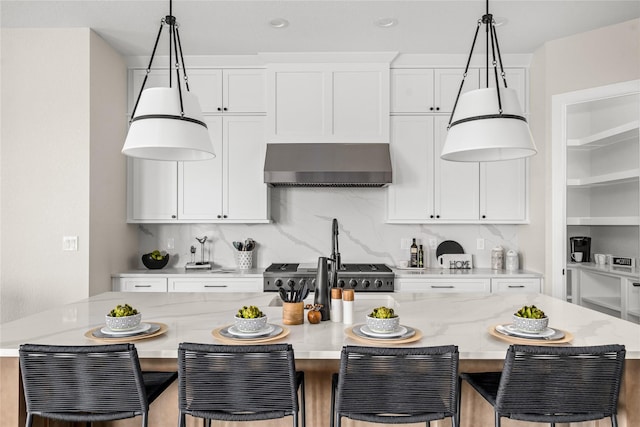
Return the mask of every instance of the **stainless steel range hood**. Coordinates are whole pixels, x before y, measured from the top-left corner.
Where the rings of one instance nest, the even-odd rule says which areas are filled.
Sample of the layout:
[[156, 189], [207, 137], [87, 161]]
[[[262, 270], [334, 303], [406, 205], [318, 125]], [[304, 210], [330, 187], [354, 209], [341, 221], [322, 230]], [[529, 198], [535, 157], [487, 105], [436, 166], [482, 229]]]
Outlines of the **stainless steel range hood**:
[[264, 182], [272, 186], [306, 186], [329, 187], [382, 187], [392, 182], [392, 174], [389, 144], [379, 143], [288, 143], [276, 144], [267, 144], [264, 172]]

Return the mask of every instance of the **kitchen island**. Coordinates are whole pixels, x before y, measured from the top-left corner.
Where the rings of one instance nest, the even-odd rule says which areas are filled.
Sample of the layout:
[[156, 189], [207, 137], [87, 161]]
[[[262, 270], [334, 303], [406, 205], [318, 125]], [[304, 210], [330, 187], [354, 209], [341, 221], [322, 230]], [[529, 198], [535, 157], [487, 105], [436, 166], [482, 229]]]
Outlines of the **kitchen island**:
[[[354, 321], [361, 324], [372, 308], [383, 305], [393, 307], [401, 318], [401, 324], [417, 328], [422, 334], [421, 340], [405, 345], [416, 346], [457, 345], [460, 353], [460, 371], [500, 370], [509, 342], [492, 336], [488, 331], [492, 326], [510, 322], [512, 313], [521, 306], [535, 304], [549, 314], [551, 327], [570, 332], [574, 338], [570, 345], [624, 344], [627, 349], [627, 360], [619, 410], [619, 427], [640, 427], [640, 407], [626, 403], [640, 401], [640, 326], [541, 294], [481, 295], [477, 294], [369, 293], [356, 293]], [[164, 322], [169, 329], [161, 336], [135, 341], [144, 369], [175, 369], [178, 343], [183, 342], [215, 343], [212, 330], [231, 323], [236, 310], [243, 305], [258, 305], [269, 317], [270, 323], [281, 324], [282, 310], [276, 293], [129, 293], [109, 292], [0, 325], [1, 427], [24, 425], [24, 414], [17, 359], [19, 344], [26, 343], [76, 345], [89, 345], [97, 342], [85, 337], [86, 331], [104, 324], [104, 315], [117, 304], [128, 303], [142, 311], [144, 321]], [[345, 333], [346, 325], [329, 321], [310, 325], [305, 319], [304, 325], [288, 326], [289, 334], [280, 341], [291, 343], [295, 350], [297, 368], [305, 371], [307, 376], [307, 423], [308, 427], [327, 426], [329, 422], [330, 374], [337, 370], [342, 345], [369, 345], [350, 338]], [[492, 408], [465, 385], [463, 389], [462, 427], [478, 427], [494, 425]], [[177, 388], [175, 384], [151, 406], [149, 426], [174, 426], [177, 422]], [[571, 426], [610, 426], [607, 420], [600, 423], [576, 423]], [[533, 424], [504, 420], [503, 426], [528, 426]], [[137, 419], [113, 423], [119, 426], [140, 425]], [[261, 423], [266, 426], [284, 425], [281, 420]], [[345, 421], [345, 426], [369, 424]], [[432, 426], [449, 426], [447, 421]], [[199, 425], [190, 419], [189, 426]]]

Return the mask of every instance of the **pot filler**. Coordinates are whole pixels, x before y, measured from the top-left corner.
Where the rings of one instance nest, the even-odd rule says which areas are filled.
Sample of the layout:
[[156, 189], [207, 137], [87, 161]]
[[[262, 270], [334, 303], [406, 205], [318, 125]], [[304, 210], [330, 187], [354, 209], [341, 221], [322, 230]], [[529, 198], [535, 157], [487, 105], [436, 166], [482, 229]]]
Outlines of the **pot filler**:
[[[394, 292], [394, 272], [384, 264], [341, 264], [337, 279], [337, 287], [351, 289], [361, 292]], [[267, 292], [275, 292], [284, 285], [286, 290], [291, 286], [300, 287], [306, 282], [311, 291], [315, 291], [315, 282], [317, 271], [317, 265], [313, 264], [289, 263], [282, 263], [278, 264], [271, 264], [263, 273], [263, 290]]]

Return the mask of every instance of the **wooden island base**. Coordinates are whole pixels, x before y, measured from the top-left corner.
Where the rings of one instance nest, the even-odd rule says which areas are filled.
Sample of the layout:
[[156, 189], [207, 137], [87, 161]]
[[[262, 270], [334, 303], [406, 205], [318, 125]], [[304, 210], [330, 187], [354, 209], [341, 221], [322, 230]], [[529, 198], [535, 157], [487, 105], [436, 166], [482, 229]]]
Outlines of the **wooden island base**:
[[[339, 360], [299, 360], [295, 362], [298, 370], [305, 370], [307, 423], [307, 427], [328, 427], [330, 414], [331, 373], [337, 372]], [[25, 425], [24, 401], [20, 385], [17, 358], [0, 358], [0, 427], [21, 427]], [[640, 360], [631, 360], [627, 359], [620, 398], [618, 421], [620, 427], [635, 427], [640, 426], [640, 383]], [[461, 427], [489, 427], [494, 425], [493, 409], [480, 396], [464, 383], [462, 393]], [[177, 384], [173, 384], [163, 395], [152, 404], [150, 412], [149, 427], [175, 427], [177, 423]], [[500, 370], [503, 361], [491, 360], [460, 360], [460, 371], [466, 372]], [[175, 370], [175, 359], [142, 359], [143, 370]], [[292, 425], [290, 417], [284, 419], [250, 423], [250, 425], [269, 427]], [[103, 424], [95, 422], [94, 426], [113, 426], [132, 427], [140, 425], [140, 418]], [[575, 423], [570, 427], [610, 427], [609, 419], [595, 422]], [[542, 425], [503, 419], [503, 427], [536, 427]], [[343, 418], [343, 427], [367, 427], [381, 425], [353, 421]], [[249, 426], [249, 423], [223, 423], [215, 422], [211, 425], [224, 427]], [[187, 422], [188, 427], [202, 426], [202, 422], [188, 417]], [[34, 426], [60, 426], [69, 424], [45, 423], [38, 419]], [[450, 421], [433, 422], [431, 427], [450, 427]], [[376, 395], [378, 391], [372, 391], [372, 397]], [[410, 424], [411, 427], [425, 424]], [[627, 401], [637, 403], [627, 405]], [[368, 399], [365, 394], [362, 399]]]

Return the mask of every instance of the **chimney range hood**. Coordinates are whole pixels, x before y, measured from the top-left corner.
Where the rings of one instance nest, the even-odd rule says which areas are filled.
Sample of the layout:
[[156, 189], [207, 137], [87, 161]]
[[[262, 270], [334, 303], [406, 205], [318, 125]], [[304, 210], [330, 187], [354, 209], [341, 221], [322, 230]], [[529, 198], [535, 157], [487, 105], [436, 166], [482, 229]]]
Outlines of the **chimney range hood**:
[[378, 143], [273, 143], [267, 145], [264, 172], [264, 182], [274, 187], [285, 186], [346, 187], [382, 187], [392, 182], [392, 174], [389, 144]]

